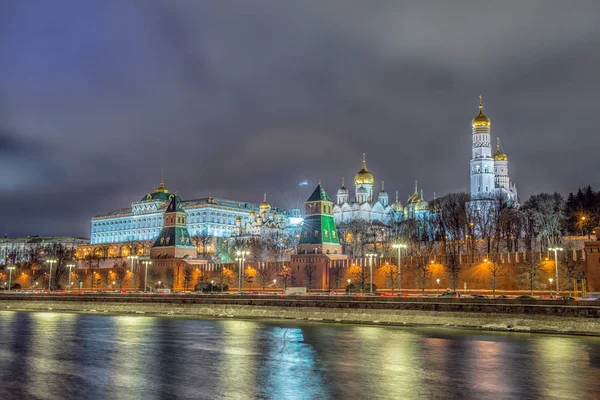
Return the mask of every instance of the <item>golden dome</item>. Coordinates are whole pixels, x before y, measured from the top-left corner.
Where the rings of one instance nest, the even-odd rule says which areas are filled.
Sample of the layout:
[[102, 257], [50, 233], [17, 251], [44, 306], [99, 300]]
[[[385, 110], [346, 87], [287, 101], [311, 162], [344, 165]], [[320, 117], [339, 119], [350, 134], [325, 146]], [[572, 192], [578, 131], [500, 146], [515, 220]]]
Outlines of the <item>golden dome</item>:
[[473, 128], [486, 126], [484, 127], [489, 127], [491, 126], [491, 122], [490, 118], [483, 114], [482, 107], [483, 107], [482, 102], [482, 96], [478, 96], [480, 97], [479, 112], [479, 114], [472, 119], [472, 126]]
[[374, 180], [373, 175], [369, 172], [366, 166], [366, 160], [365, 155], [363, 152], [363, 157], [362, 166], [361, 170], [355, 175], [354, 180], [356, 185], [367, 184], [371, 184], [371, 186], [374, 182]]
[[507, 155], [502, 151], [500, 144], [500, 139], [498, 136], [497, 141], [497, 149], [493, 156], [493, 159], [496, 161], [508, 161]]
[[238, 223], [242, 222], [242, 218], [239, 216], [237, 217], [236, 218], [236, 223]]
[[271, 207], [269, 203], [267, 202], [266, 198], [266, 194], [265, 192], [263, 202], [261, 202], [259, 206], [260, 210], [269, 210]]
[[169, 190], [164, 186], [164, 182], [161, 180], [159, 187], [157, 187], [154, 191], [154, 193], [163, 193], [168, 194], [169, 192]]

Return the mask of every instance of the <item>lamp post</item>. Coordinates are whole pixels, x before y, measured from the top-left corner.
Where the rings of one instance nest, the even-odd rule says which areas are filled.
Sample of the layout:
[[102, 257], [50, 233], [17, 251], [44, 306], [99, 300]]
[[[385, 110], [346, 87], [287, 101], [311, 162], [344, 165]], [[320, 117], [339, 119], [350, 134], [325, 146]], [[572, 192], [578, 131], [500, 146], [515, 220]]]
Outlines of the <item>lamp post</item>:
[[145, 271], [144, 288], [144, 293], [146, 293], [147, 289], [147, 279], [148, 265], [150, 265], [153, 263], [149, 260], [145, 260], [141, 262], [145, 265]]
[[211, 280], [211, 293], [215, 292], [214, 291], [214, 280]]
[[436, 279], [437, 285], [437, 296], [439, 297], [440, 281], [440, 279], [438, 278]]
[[398, 296], [402, 295], [401, 294], [401, 251], [403, 248], [407, 248], [407, 244], [398, 243], [400, 244], [393, 244], [393, 248], [396, 248], [398, 253], [398, 270], [397, 274], [398, 288]]
[[273, 283], [274, 293], [276, 292], [276, 285], [277, 279], [273, 279]]
[[49, 277], [49, 285], [48, 289], [50, 292], [51, 288], [52, 272], [52, 265], [58, 261], [55, 259], [49, 259], [46, 261], [50, 264]]
[[12, 272], [15, 268], [15, 266], [10, 266], [6, 268], [9, 270], [9, 279], [8, 288], [9, 292], [11, 290]]
[[557, 298], [559, 295], [559, 284], [558, 265], [558, 260], [557, 255], [558, 251], [563, 251], [563, 248], [559, 247], [548, 248], [549, 251], [554, 251], [555, 265], [555, 274], [556, 288]]
[[72, 268], [76, 265], [72, 263], [70, 263], [66, 265], [69, 267], [68, 284], [68, 289], [70, 292], [71, 288], [71, 274]]
[[160, 279], [157, 283], [160, 289], [161, 285], [162, 281], [161, 283]]
[[237, 254], [239, 262], [238, 284], [238, 293], [241, 294], [243, 290], [243, 274], [245, 263], [245, 257], [250, 253], [247, 251], [237, 251]]
[[550, 296], [552, 299], [553, 295], [553, 290], [552, 285], [553, 279], [551, 278], [549, 278], [550, 290]]
[[373, 292], [373, 270], [372, 272], [373, 257], [377, 257], [377, 254], [373, 253], [369, 253], [365, 255], [369, 258], [370, 278], [370, 286], [369, 293], [372, 294]]
[[134, 265], [134, 261], [138, 259], [138, 256], [136, 255], [131, 255], [127, 257], [130, 259], [130, 292], [132, 292], [133, 288], [133, 283]]

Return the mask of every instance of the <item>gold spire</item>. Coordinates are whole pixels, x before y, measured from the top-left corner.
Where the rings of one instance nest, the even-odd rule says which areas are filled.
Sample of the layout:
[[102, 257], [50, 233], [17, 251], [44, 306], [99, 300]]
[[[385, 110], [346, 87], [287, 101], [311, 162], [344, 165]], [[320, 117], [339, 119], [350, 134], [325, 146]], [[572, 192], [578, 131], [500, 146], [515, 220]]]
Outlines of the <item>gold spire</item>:
[[164, 169], [165, 168], [161, 167], [161, 179], [159, 187], [155, 188], [154, 193], [163, 193], [168, 194], [169, 192], [169, 190], [165, 187], [164, 180]]
[[491, 126], [491, 122], [490, 118], [483, 114], [483, 102], [481, 94], [479, 97], [479, 111], [478, 115], [473, 118], [472, 121], [472, 126], [473, 128], [480, 127], [489, 127]]
[[264, 194], [263, 201], [259, 206], [260, 210], [267, 210], [271, 208], [270, 204], [267, 201], [267, 196], [265, 192]]
[[494, 155], [493, 154], [493, 159], [496, 161], [508, 161], [506, 154], [503, 152], [500, 143], [500, 139], [501, 138], [497, 137], [497, 149]]
[[399, 195], [398, 190], [396, 190], [395, 195], [395, 202], [397, 203], [399, 200]]
[[382, 179], [381, 186], [381, 190], [383, 193], [384, 189], [384, 182]]
[[354, 181], [356, 185], [368, 184], [372, 185], [374, 183], [374, 179], [372, 174], [369, 171], [366, 166], [366, 155], [367, 154], [363, 153], [362, 165], [361, 169], [355, 176]]

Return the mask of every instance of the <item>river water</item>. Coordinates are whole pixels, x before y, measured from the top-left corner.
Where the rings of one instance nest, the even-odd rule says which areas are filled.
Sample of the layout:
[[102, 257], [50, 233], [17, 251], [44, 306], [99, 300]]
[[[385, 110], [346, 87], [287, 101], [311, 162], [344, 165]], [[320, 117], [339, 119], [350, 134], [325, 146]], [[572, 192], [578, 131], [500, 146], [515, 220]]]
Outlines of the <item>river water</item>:
[[471, 331], [238, 320], [203, 320], [138, 316], [80, 315], [76, 314], [0, 312], [0, 399], [24, 398], [59, 399], [334, 399], [600, 399], [600, 338], [553, 335], [487, 333]]

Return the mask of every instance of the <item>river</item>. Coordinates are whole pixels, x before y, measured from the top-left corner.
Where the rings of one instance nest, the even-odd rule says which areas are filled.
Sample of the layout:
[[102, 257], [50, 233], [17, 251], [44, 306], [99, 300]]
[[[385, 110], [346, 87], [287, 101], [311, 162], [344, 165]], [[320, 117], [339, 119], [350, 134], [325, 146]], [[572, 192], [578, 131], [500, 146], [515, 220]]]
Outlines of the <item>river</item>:
[[204, 320], [160, 317], [0, 312], [0, 399], [27, 398], [54, 399], [327, 399], [600, 399], [600, 338], [571, 336], [407, 328], [248, 320]]

